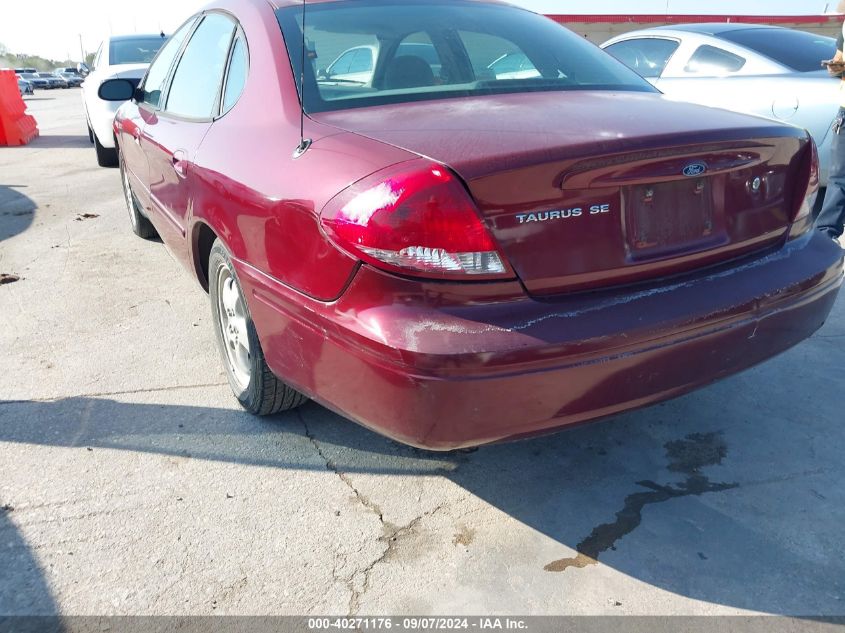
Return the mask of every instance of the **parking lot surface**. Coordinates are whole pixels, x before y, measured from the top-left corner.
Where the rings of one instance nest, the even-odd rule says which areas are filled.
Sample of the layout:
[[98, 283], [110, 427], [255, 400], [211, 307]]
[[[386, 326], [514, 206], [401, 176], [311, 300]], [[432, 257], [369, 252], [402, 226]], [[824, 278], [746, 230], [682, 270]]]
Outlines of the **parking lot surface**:
[[38, 92], [27, 103], [40, 125], [42, 136], [25, 148], [0, 148], [0, 276], [0, 408], [0, 614], [713, 614], [748, 613], [845, 615], [845, 431], [842, 405], [845, 363], [845, 307], [841, 298], [827, 324], [812, 339], [760, 367], [671, 402], [543, 438], [452, 454], [430, 454], [390, 442], [312, 403], [295, 412], [259, 420], [239, 410], [224, 379], [211, 328], [207, 297], [158, 242], [140, 241], [130, 230], [117, 170], [98, 168], [86, 134], [79, 91]]

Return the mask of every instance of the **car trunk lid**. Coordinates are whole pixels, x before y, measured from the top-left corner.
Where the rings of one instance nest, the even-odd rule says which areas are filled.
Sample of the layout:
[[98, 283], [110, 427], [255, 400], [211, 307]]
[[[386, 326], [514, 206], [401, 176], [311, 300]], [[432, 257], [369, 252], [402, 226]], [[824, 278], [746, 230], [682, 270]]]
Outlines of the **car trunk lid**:
[[311, 115], [318, 121], [385, 142], [444, 163], [463, 178], [496, 239], [530, 294], [541, 296], [635, 282], [675, 274], [718, 263], [771, 247], [784, 239], [807, 178], [803, 176], [809, 140], [804, 130], [745, 115], [669, 101], [660, 95], [600, 92], [556, 92], [490, 96], [357, 109]]

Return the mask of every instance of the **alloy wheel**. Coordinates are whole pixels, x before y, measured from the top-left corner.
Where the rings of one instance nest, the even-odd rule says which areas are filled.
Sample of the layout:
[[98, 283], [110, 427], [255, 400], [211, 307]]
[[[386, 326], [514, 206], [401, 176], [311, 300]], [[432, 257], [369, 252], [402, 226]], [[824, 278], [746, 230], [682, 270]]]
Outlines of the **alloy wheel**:
[[251, 376], [251, 360], [246, 311], [237, 283], [230, 269], [226, 265], [221, 265], [217, 278], [218, 322], [227, 359], [236, 382], [245, 390], [249, 385]]

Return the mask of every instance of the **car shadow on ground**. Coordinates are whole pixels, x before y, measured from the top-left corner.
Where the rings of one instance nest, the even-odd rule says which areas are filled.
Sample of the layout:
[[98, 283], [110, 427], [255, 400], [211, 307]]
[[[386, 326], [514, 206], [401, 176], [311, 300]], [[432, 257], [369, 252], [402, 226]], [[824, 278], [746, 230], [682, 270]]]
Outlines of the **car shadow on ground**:
[[[29, 545], [17, 530], [12, 520], [14, 506], [4, 504], [0, 509], [0, 541], [2, 545], [0, 552], [0, 560], [4, 573], [15, 579], [13, 590], [0, 593], [0, 630], [8, 630], [3, 627], [2, 619], [4, 615], [20, 614], [33, 615], [56, 615], [56, 607], [39, 564], [34, 557]], [[10, 582], [4, 582], [3, 586], [10, 586]]]
[[93, 148], [93, 144], [90, 141], [87, 135], [64, 135], [47, 134], [38, 137], [29, 143], [28, 147], [50, 149], [79, 148]]
[[[741, 375], [673, 401], [547, 437], [453, 453], [431, 453], [404, 446], [374, 434], [313, 403], [273, 419], [256, 419], [240, 411], [200, 407], [122, 403], [106, 398], [71, 398], [48, 402], [0, 402], [0, 441], [54, 446], [137, 451], [282, 469], [334, 471], [348, 475], [408, 475], [445, 478], [521, 523], [562, 544], [559, 557], [524, 550], [524, 544], [512, 543], [525, 563], [551, 579], [586, 573], [597, 561], [628, 576], [675, 594], [720, 605], [775, 614], [842, 615], [845, 611], [845, 558], [841, 546], [845, 504], [842, 424], [829, 399], [811, 397], [821, 380], [841, 370], [845, 357], [842, 326], [838, 324], [785, 356]], [[31, 556], [0, 549], [0, 568], [38, 585]], [[317, 450], [325, 465], [284, 447], [307, 441]], [[49, 609], [49, 594], [39, 589], [37, 605]], [[0, 595], [0, 612], [8, 611], [7, 597]]]
[[[0, 184], [0, 242], [23, 232], [30, 227], [35, 217], [37, 205], [23, 192], [27, 189], [27, 185], [10, 185]], [[0, 260], [0, 266], [2, 266], [2, 260]]]

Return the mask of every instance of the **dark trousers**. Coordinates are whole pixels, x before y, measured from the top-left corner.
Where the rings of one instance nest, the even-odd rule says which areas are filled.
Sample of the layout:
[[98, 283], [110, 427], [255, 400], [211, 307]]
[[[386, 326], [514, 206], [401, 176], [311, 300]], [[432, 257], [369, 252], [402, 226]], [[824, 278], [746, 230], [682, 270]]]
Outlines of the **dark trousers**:
[[840, 108], [834, 129], [829, 133], [833, 134], [832, 143], [832, 158], [827, 189], [822, 208], [816, 222], [818, 230], [826, 232], [832, 237], [837, 238], [843, 234], [843, 225], [845, 221], [845, 127], [840, 123], [845, 117], [845, 108]]

